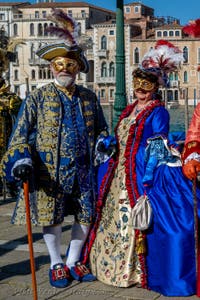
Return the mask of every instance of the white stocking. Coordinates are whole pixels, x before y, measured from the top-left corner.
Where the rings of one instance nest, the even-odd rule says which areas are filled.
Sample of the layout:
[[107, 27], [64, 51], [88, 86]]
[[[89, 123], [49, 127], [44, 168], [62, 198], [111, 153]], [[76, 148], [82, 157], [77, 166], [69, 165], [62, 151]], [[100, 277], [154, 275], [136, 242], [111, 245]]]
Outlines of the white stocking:
[[62, 229], [61, 225], [58, 225], [54, 226], [47, 226], [43, 227], [43, 237], [49, 252], [51, 264], [51, 269], [53, 266], [54, 265], [59, 263], [63, 263], [63, 261], [61, 257], [61, 237]]
[[86, 240], [89, 230], [90, 226], [83, 225], [75, 222], [74, 223], [72, 227], [71, 238], [69, 249], [67, 257], [66, 265], [70, 268], [74, 266], [76, 262], [77, 262], [80, 260], [80, 256], [82, 249], [83, 246]]

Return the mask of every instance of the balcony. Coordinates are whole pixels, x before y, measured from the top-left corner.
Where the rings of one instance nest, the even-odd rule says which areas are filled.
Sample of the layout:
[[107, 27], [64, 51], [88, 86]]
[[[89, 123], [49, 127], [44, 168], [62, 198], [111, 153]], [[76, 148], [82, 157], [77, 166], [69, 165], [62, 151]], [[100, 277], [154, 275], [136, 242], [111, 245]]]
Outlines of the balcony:
[[41, 65], [39, 66], [44, 65], [49, 65], [49, 62], [45, 60], [38, 58], [34, 58], [27, 60], [29, 61], [29, 65], [31, 66], [36, 65]]
[[115, 84], [116, 82], [116, 78], [114, 77], [102, 77], [98, 76], [97, 78], [96, 76], [96, 83], [99, 84], [103, 84], [101, 83], [108, 84]]
[[179, 88], [179, 81], [177, 80], [174, 80], [170, 81], [170, 88]]
[[109, 50], [104, 49], [100, 49], [102, 50], [97, 51], [97, 56], [99, 56], [101, 58], [107, 58], [109, 53]]

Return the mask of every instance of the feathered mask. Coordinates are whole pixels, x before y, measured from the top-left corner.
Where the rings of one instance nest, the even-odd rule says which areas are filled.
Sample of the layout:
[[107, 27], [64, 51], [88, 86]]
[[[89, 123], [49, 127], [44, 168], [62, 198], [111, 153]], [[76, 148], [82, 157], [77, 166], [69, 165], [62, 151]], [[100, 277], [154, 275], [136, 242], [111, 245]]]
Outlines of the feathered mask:
[[170, 72], [177, 71], [180, 67], [180, 65], [183, 61], [183, 55], [179, 48], [175, 46], [171, 43], [167, 41], [163, 40], [159, 40], [156, 44], [154, 49], [152, 49], [147, 53], [144, 55], [140, 68], [145, 71], [150, 72], [158, 76], [160, 84], [166, 86], [166, 88], [169, 84], [169, 80], [168, 75]]
[[57, 24], [55, 25], [57, 26], [50, 26], [46, 28], [46, 32], [56, 35], [65, 41], [66, 44], [71, 47], [78, 45], [84, 50], [91, 47], [92, 46], [92, 42], [91, 38], [85, 35], [81, 34], [80, 26], [79, 25], [73, 18], [68, 15], [62, 10], [53, 8], [52, 11], [52, 15], [47, 18]]
[[182, 28], [184, 29], [182, 29], [184, 33], [194, 37], [200, 37], [200, 19], [195, 19], [197, 20], [192, 21], [187, 25]]

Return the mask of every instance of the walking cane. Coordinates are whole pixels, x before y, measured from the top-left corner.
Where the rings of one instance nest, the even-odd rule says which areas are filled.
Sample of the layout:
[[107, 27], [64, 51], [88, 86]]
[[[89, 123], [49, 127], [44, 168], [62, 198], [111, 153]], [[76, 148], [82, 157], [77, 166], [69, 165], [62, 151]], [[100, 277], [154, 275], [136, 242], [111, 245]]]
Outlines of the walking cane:
[[32, 233], [31, 220], [30, 212], [29, 197], [29, 184], [27, 179], [23, 184], [24, 193], [26, 212], [26, 221], [27, 227], [28, 239], [30, 258], [30, 262], [32, 278], [32, 279], [33, 299], [36, 300], [38, 299], [37, 294], [37, 288], [35, 270], [35, 265], [33, 247]]
[[192, 189], [193, 193], [193, 197], [194, 217], [194, 228], [195, 246], [195, 255], [196, 273], [196, 294], [199, 298], [200, 296], [200, 252], [198, 238], [198, 206], [196, 192], [196, 182], [197, 182], [196, 178], [194, 179], [193, 180], [193, 185]]

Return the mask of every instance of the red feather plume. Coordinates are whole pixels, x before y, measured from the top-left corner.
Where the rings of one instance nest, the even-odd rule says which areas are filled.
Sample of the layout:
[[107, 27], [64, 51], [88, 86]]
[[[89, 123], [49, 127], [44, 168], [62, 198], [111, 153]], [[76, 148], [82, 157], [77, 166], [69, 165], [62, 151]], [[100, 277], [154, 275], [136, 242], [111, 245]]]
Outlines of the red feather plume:
[[197, 20], [192, 21], [187, 25], [183, 27], [183, 32], [191, 36], [196, 37], [200, 37], [200, 19], [195, 19]]

